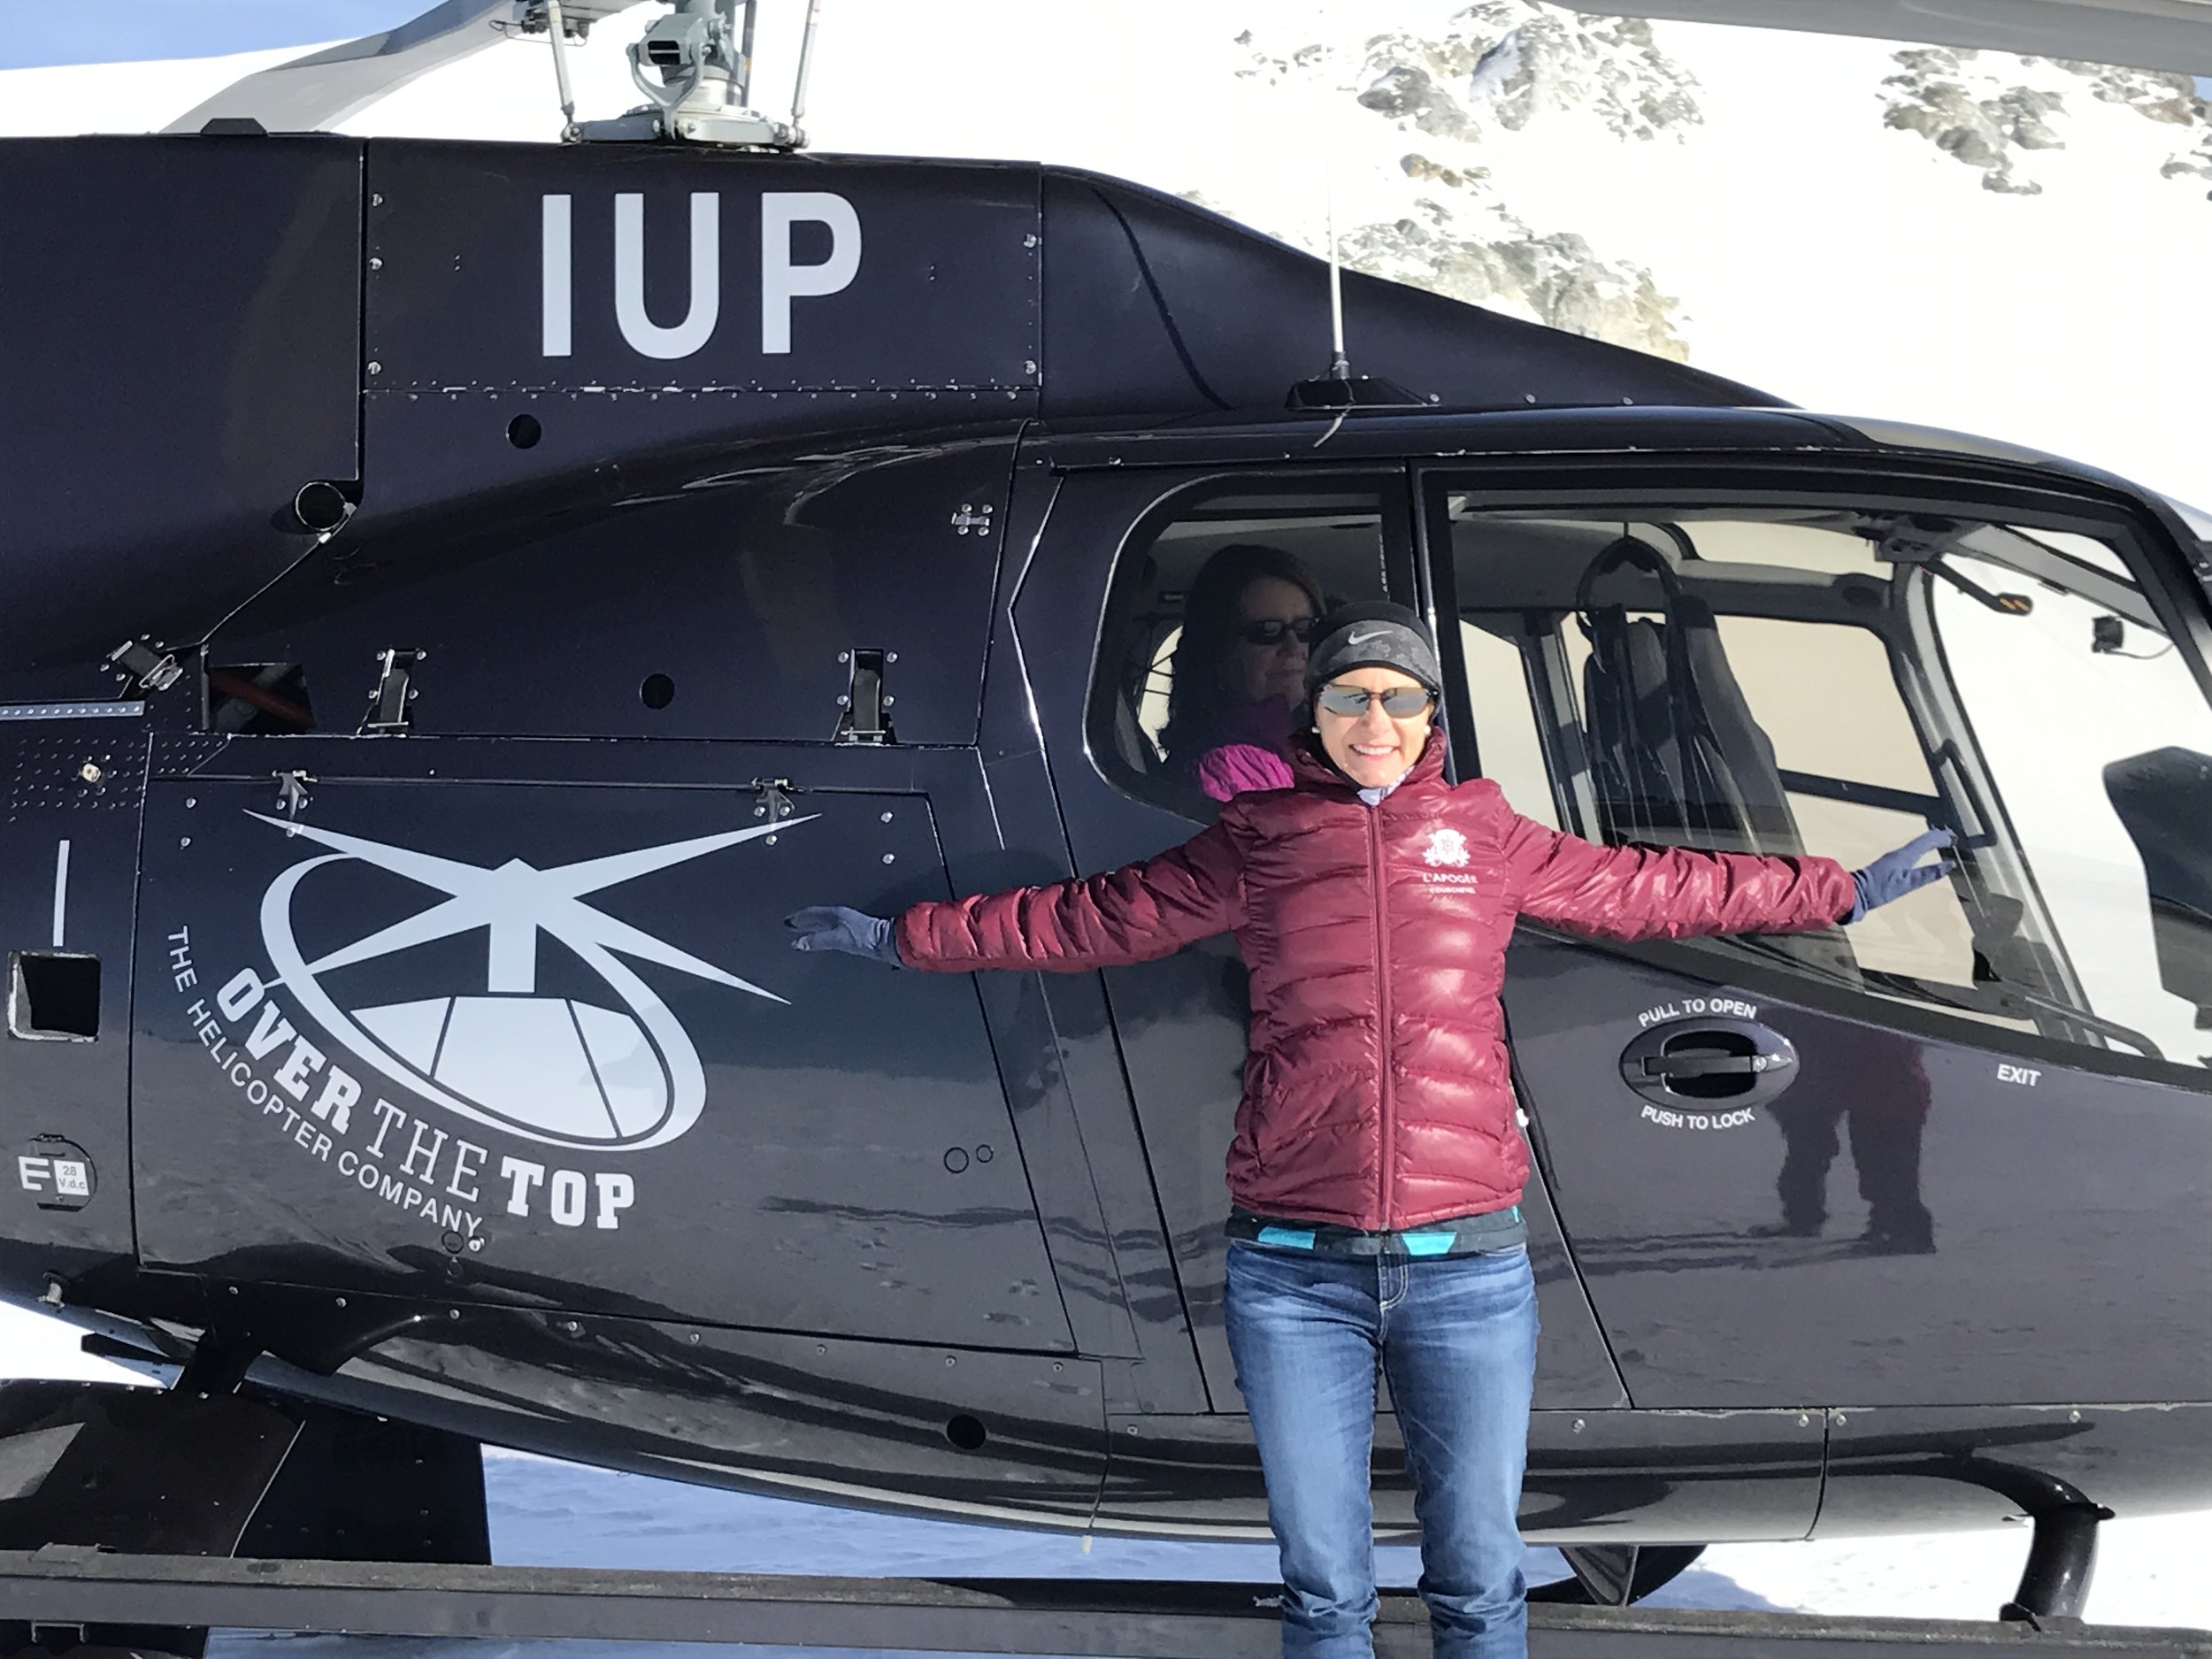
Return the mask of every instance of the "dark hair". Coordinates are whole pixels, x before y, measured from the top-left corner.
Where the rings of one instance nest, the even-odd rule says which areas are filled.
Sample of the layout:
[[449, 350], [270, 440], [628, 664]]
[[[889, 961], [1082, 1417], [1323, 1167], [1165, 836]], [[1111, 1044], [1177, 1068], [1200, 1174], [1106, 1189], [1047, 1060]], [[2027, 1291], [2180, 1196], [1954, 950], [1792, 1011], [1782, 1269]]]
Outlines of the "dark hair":
[[1286, 550], [1262, 543], [1231, 543], [1216, 550], [1195, 574], [1186, 596], [1180, 637], [1175, 652], [1166, 722], [1161, 733], [1161, 744], [1170, 768], [1185, 769], [1219, 741], [1225, 704], [1230, 696], [1221, 684], [1221, 670], [1235, 641], [1240, 597], [1254, 580], [1271, 577], [1296, 586], [1308, 596], [1317, 618], [1327, 608], [1320, 583], [1304, 564]]

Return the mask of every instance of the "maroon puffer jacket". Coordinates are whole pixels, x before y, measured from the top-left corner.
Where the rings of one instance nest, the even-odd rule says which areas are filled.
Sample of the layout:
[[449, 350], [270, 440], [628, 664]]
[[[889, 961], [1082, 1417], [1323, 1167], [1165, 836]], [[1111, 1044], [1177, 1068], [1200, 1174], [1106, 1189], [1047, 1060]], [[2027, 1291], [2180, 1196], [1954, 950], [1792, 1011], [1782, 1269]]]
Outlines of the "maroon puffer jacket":
[[1159, 856], [1103, 875], [909, 908], [896, 921], [899, 954], [913, 968], [1085, 970], [1156, 959], [1205, 936], [1233, 929], [1249, 972], [1253, 1020], [1227, 1180], [1235, 1203], [1265, 1216], [1395, 1230], [1516, 1203], [1527, 1177], [1526, 1152], [1516, 1122], [1499, 993], [1514, 918], [1522, 914], [1594, 937], [1624, 941], [1726, 933], [1808, 931], [1834, 924], [1854, 906], [1853, 879], [1833, 861], [1590, 844], [1514, 813], [1494, 781], [1444, 782], [1442, 738], [1435, 738], [1396, 790], [1372, 809], [1317, 755], [1301, 747], [1294, 789], [1238, 795], [1210, 828]]

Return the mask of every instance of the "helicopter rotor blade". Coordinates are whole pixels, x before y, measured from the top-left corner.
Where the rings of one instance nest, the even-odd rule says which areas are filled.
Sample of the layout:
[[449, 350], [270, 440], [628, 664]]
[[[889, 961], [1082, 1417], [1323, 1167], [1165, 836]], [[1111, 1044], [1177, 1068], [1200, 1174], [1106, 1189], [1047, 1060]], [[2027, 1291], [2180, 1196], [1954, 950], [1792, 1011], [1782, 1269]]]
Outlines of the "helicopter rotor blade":
[[[1601, 10], [1621, 15], [1855, 35], [2212, 75], [2212, 0], [1611, 0]], [[251, 118], [270, 132], [326, 130], [421, 74], [496, 43], [522, 13], [534, 10], [528, 0], [444, 0], [404, 25], [259, 71], [228, 86], [161, 129], [172, 133], [197, 132], [213, 118]], [[562, 12], [571, 24], [586, 26], [634, 6], [640, 0], [564, 0]]]
[[1598, 10], [1647, 18], [1782, 28], [2072, 59], [2212, 76], [2212, 0], [1609, 0]]
[[[214, 119], [252, 119], [271, 133], [326, 130], [424, 73], [498, 43], [530, 7], [512, 0], [445, 0], [392, 29], [273, 65], [232, 83], [160, 129], [168, 133], [196, 133]], [[561, 11], [567, 27], [579, 30], [630, 8], [640, 0], [563, 0]]]

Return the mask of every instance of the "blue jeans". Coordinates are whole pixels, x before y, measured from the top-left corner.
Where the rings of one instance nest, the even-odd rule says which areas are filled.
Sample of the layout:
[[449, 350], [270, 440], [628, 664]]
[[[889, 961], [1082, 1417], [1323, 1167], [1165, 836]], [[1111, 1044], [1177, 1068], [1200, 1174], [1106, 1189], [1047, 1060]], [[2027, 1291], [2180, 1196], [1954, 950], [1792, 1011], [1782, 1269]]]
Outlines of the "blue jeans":
[[1261, 1459], [1283, 1577], [1283, 1652], [1286, 1659], [1369, 1659], [1376, 1611], [1370, 1474], [1379, 1361], [1386, 1374], [1415, 1487], [1424, 1571], [1417, 1587], [1429, 1610], [1437, 1659], [1523, 1659], [1526, 1647], [1525, 1589], [1517, 1513], [1525, 1459], [1538, 1328], [1533, 1278], [1525, 1250], [1411, 1260], [1399, 1256], [1337, 1260], [1231, 1241], [1224, 1318]]

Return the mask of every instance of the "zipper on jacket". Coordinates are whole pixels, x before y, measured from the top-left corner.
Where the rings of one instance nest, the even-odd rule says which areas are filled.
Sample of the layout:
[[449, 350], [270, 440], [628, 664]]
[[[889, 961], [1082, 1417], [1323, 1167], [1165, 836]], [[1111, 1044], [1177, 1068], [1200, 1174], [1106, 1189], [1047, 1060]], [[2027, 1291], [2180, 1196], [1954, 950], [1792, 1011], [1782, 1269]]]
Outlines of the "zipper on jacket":
[[1379, 829], [1380, 803], [1368, 808], [1379, 1018], [1379, 1206], [1377, 1227], [1386, 1230], [1392, 1226], [1390, 1196], [1394, 1112], [1392, 1095], [1393, 1025], [1386, 939], [1386, 897], [1382, 841]]

